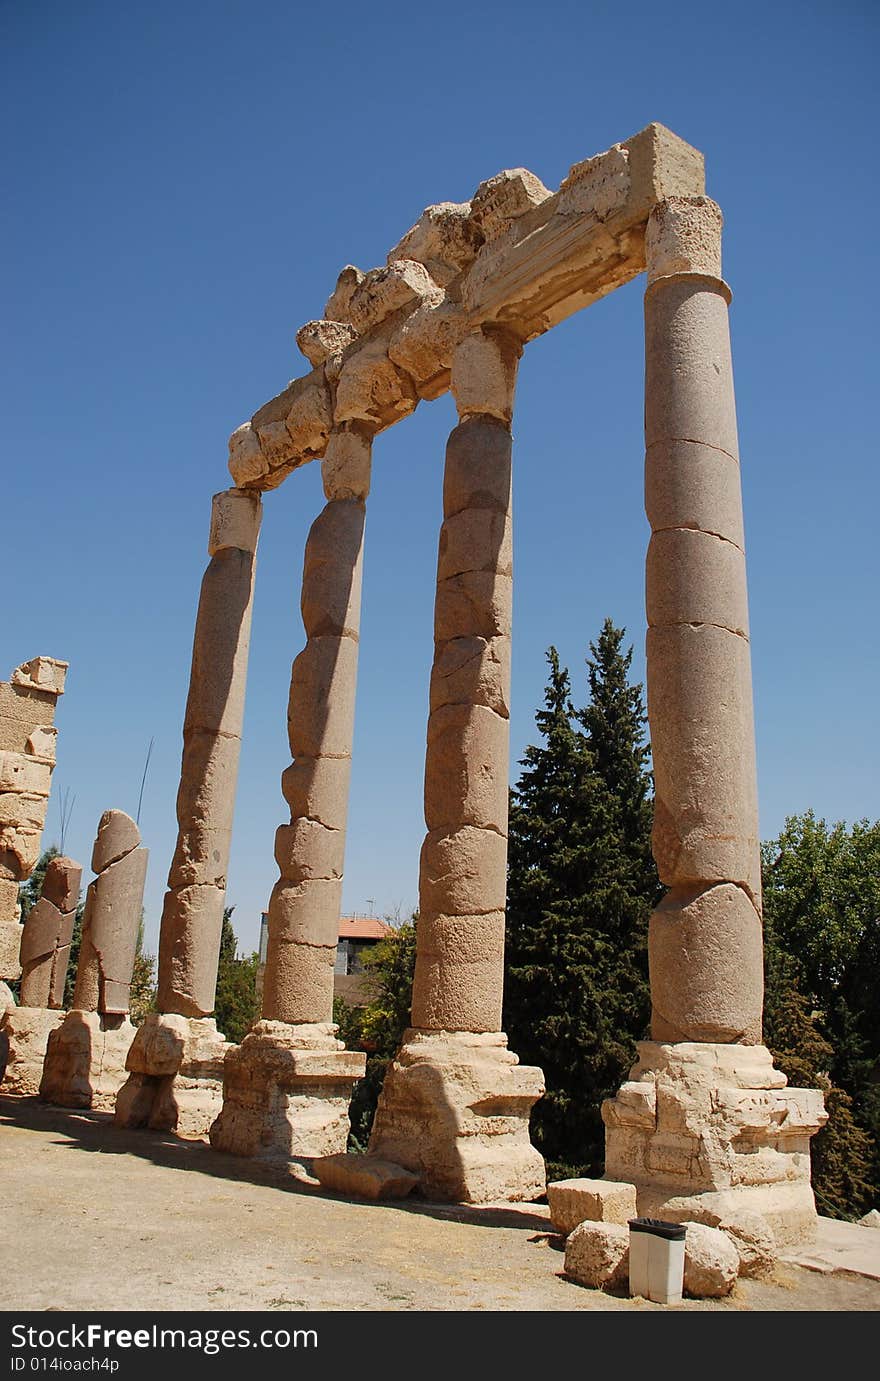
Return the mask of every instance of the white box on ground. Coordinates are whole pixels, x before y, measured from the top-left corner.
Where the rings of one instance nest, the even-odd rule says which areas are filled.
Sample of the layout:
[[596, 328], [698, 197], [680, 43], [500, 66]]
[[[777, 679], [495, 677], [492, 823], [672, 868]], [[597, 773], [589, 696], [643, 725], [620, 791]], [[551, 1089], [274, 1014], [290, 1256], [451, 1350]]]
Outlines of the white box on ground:
[[680, 1303], [682, 1299], [686, 1229], [684, 1225], [648, 1218], [637, 1218], [630, 1221], [629, 1275], [630, 1295], [638, 1295], [662, 1304]]

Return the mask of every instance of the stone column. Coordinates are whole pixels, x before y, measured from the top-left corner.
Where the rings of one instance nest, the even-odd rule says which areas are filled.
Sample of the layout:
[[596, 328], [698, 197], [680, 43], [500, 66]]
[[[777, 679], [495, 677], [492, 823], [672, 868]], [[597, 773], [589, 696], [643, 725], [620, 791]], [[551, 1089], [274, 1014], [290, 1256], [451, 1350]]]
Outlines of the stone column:
[[722, 1193], [727, 1208], [763, 1211], [781, 1236], [802, 1235], [816, 1221], [809, 1181], [808, 1138], [824, 1120], [821, 1093], [787, 1089], [761, 1042], [763, 975], [759, 838], [744, 545], [736, 421], [728, 325], [729, 289], [721, 278], [721, 212], [706, 197], [673, 198], [655, 207], [646, 232], [646, 509], [652, 529], [646, 571], [648, 708], [655, 778], [654, 856], [667, 893], [649, 922], [652, 1040], [640, 1046], [640, 1061], [618, 1097], [605, 1103], [607, 1176], [637, 1181], [640, 1211], [690, 1217], [694, 1194], [707, 1212]]
[[23, 927], [20, 951], [22, 977], [20, 993], [21, 1005], [10, 1004], [0, 1019], [0, 1039], [3, 1091], [30, 1094], [38, 1092], [49, 1036], [63, 1021], [62, 1007], [71, 940], [81, 881], [81, 865], [68, 858], [56, 855], [47, 866], [39, 899], [32, 908]]
[[205, 1135], [219, 1107], [223, 1059], [229, 1047], [212, 1020], [243, 719], [257, 546], [261, 516], [260, 494], [231, 489], [213, 497], [208, 550], [210, 561], [203, 578], [195, 630], [189, 691], [183, 729], [184, 744], [177, 807], [179, 830], [161, 918], [157, 1014], [148, 1017], [138, 1031], [127, 1060], [130, 1076], [117, 1101], [116, 1122], [126, 1127], [148, 1126], [195, 1136]]
[[421, 856], [419, 913], [411, 1030], [386, 1078], [371, 1137], [370, 1152], [419, 1174], [423, 1193], [437, 1199], [476, 1201], [537, 1198], [545, 1188], [543, 1161], [528, 1139], [528, 1113], [544, 1089], [541, 1070], [520, 1066], [501, 1030], [506, 887], [512, 553], [511, 518], [511, 417], [520, 343], [506, 333], [485, 329], [471, 334], [456, 348], [450, 380], [460, 419], [447, 445], [435, 610], [435, 651], [431, 682], [425, 776], [426, 837]]
[[[0, 979], [15, 980], [21, 976], [20, 951], [23, 930], [19, 922], [19, 885], [29, 877], [38, 860], [54, 765], [57, 731], [53, 723], [58, 698], [63, 694], [68, 662], [38, 655], [15, 669], [8, 682], [0, 682]], [[0, 980], [0, 1013], [16, 1004], [9, 986]]]
[[274, 853], [281, 874], [269, 902], [267, 958], [263, 983], [262, 1017], [241, 1045], [225, 1057], [223, 1110], [211, 1129], [211, 1144], [218, 1150], [279, 1161], [344, 1152], [349, 1128], [347, 1111], [353, 1082], [364, 1074], [365, 1056], [344, 1049], [332, 1020], [333, 978], [340, 910], [357, 667], [365, 506], [370, 480], [371, 440], [366, 432], [354, 426], [333, 433], [322, 465], [327, 504], [312, 526], [305, 549], [301, 610], [308, 642], [293, 664], [288, 711], [289, 740], [293, 761], [281, 778], [292, 819], [277, 830]]
[[96, 875], [87, 892], [72, 1010], [49, 1036], [39, 1089], [43, 1100], [67, 1106], [110, 1108], [125, 1077], [125, 1059], [136, 1030], [129, 1020], [130, 987], [142, 914], [148, 851], [141, 846], [138, 825], [123, 811], [109, 810], [101, 817], [92, 855], [92, 868]]

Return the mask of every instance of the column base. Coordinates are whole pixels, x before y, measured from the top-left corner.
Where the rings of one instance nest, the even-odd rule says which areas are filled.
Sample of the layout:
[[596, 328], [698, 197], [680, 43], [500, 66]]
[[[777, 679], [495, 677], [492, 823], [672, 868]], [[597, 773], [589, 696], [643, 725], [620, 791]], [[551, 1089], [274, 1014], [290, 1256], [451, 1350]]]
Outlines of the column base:
[[62, 1010], [13, 1006], [7, 1008], [0, 1021], [0, 1040], [6, 1056], [6, 1065], [1, 1091], [5, 1094], [36, 1095], [39, 1091], [49, 1037], [61, 1024], [66, 1015]]
[[280, 1164], [345, 1152], [349, 1133], [348, 1108], [354, 1083], [365, 1074], [366, 1055], [348, 1050], [335, 1038], [336, 1026], [331, 1023], [294, 1025], [275, 1021], [258, 1021], [242, 1043], [231, 1050], [224, 1061], [222, 1110], [210, 1130], [211, 1146], [220, 1151]]
[[214, 1018], [190, 1018], [175, 1014], [149, 1014], [138, 1030], [128, 1052], [126, 1063], [128, 1076], [116, 1099], [114, 1120], [117, 1126], [174, 1132], [183, 1138], [204, 1138], [221, 1109], [224, 1058], [235, 1047], [219, 1033]]
[[105, 1015], [75, 1009], [59, 1015], [64, 1019], [50, 1035], [38, 1091], [43, 1101], [62, 1106], [112, 1111], [118, 1091], [126, 1076], [125, 1059], [136, 1030], [127, 1015]]
[[817, 1215], [810, 1180], [810, 1138], [828, 1120], [820, 1090], [788, 1088], [786, 1077], [775, 1069], [767, 1047], [730, 1044], [640, 1042], [639, 1059], [615, 1098], [604, 1101], [601, 1112], [606, 1126], [606, 1178], [635, 1184], [639, 1215], [735, 1227], [737, 1223], [754, 1224], [754, 1214], [764, 1220], [779, 1246], [806, 1240], [816, 1232]]
[[529, 1114], [544, 1091], [543, 1073], [535, 1067], [520, 1066], [516, 1055], [508, 1049], [505, 1033], [431, 1032], [410, 1029], [405, 1034], [403, 1044], [384, 1081], [370, 1140], [369, 1153], [395, 1163], [420, 1176], [420, 1194], [436, 1201], [476, 1203], [535, 1200], [545, 1193], [546, 1179], [543, 1158], [529, 1141]]

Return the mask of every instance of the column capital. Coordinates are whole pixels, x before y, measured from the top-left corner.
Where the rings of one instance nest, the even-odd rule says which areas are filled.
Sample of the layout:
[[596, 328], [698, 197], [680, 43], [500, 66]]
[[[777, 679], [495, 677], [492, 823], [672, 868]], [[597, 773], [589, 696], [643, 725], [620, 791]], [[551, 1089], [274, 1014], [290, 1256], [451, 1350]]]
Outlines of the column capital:
[[492, 416], [509, 425], [511, 421], [518, 363], [523, 347], [519, 337], [501, 328], [482, 326], [461, 340], [454, 349], [451, 368], [451, 389], [460, 418], [478, 414]]
[[262, 510], [260, 494], [232, 488], [213, 495], [208, 545], [208, 553], [211, 558], [225, 548], [235, 548], [255, 554], [259, 535]]
[[332, 431], [322, 463], [322, 475], [324, 494], [328, 501], [341, 500], [356, 500], [365, 501], [369, 494], [371, 479], [372, 438], [366, 430], [351, 427]]
[[648, 217], [645, 240], [646, 263], [649, 284], [660, 278], [683, 274], [702, 274], [717, 279], [721, 279], [721, 235], [723, 216], [717, 203], [705, 196], [673, 196], [659, 203]]

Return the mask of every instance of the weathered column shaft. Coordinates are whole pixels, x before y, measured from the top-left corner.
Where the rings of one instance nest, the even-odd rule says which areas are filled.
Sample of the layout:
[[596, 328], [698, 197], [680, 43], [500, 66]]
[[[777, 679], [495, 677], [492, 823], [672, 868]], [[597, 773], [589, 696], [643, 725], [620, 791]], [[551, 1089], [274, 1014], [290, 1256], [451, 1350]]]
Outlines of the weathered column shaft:
[[148, 853], [140, 844], [140, 835], [136, 823], [122, 811], [110, 810], [101, 817], [92, 856], [92, 870], [97, 875], [87, 890], [85, 910], [73, 1003], [74, 1010], [114, 1016], [127, 1015], [130, 1003], [130, 987], [142, 912]]
[[210, 561], [203, 579], [195, 629], [190, 684], [183, 730], [184, 745], [177, 808], [179, 831], [163, 907], [159, 947], [158, 1010], [197, 1019], [213, 1011], [244, 708], [257, 542], [261, 515], [261, 496], [233, 489], [214, 496], [209, 544]]
[[424, 802], [428, 832], [421, 852], [420, 905], [412, 1012], [413, 1028], [493, 1033], [501, 1028], [506, 879], [509, 739], [510, 643], [512, 603], [511, 419], [519, 343], [507, 335], [479, 332], [465, 341], [455, 353], [452, 384], [461, 420], [448, 441], [443, 496], [444, 519], [440, 534], [435, 612], [435, 647], [428, 722]]
[[336, 431], [330, 440], [322, 467], [327, 504], [311, 528], [305, 548], [301, 609], [308, 642], [292, 667], [288, 713], [289, 740], [293, 761], [282, 776], [282, 788], [292, 819], [276, 831], [275, 855], [281, 874], [271, 896], [268, 913], [268, 946], [262, 1005], [263, 1019], [294, 1024], [332, 1022], [333, 976], [339, 925], [357, 673], [365, 503], [369, 491], [371, 440], [356, 430]]
[[653, 845], [661, 880], [670, 890], [651, 919], [649, 947], [653, 1011], [652, 1036], [656, 1041], [760, 1042], [763, 986], [759, 839], [745, 563], [735, 409], [728, 325], [729, 290], [720, 277], [721, 211], [707, 198], [672, 198], [654, 210], [647, 229], [646, 356], [646, 507], [652, 530], [647, 560], [647, 687], [656, 791]]
[[64, 990], [77, 905], [79, 900], [82, 870], [81, 865], [64, 856], [53, 857], [47, 866], [40, 897], [29, 913], [23, 932], [21, 948], [22, 979], [21, 984], [21, 1003], [27, 1007], [57, 1009], [63, 1008]]

